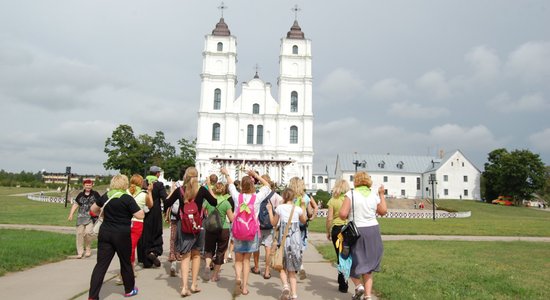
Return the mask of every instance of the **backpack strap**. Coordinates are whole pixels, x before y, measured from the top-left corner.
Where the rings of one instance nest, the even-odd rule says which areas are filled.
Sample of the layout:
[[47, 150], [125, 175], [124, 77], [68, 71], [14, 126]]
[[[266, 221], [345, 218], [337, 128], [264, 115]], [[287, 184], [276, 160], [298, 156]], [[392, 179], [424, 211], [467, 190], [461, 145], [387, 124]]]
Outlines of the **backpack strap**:
[[263, 200], [261, 201], [263, 202], [267, 200], [270, 201], [275, 192], [274, 190], [272, 191], [271, 191], [269, 195]]

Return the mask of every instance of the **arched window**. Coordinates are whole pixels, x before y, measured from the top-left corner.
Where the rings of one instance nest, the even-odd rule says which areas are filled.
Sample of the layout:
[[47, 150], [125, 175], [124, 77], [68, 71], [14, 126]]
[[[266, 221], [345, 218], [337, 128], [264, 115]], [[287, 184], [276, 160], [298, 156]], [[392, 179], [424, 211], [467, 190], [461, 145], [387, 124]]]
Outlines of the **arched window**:
[[217, 51], [223, 51], [223, 44], [222, 42], [218, 42], [217, 45]]
[[252, 125], [248, 125], [247, 128], [247, 144], [253, 144], [254, 132], [254, 126]]
[[219, 141], [220, 139], [220, 124], [218, 123], [214, 123], [212, 127], [212, 141]]
[[292, 91], [291, 94], [291, 104], [290, 111], [293, 112], [297, 112], [298, 110], [298, 93], [296, 91]]
[[253, 105], [252, 113], [255, 114], [259, 114], [259, 104], [256, 103], [254, 104]]
[[292, 54], [298, 54], [298, 46], [297, 45], [293, 45], [292, 50]]
[[318, 183], [322, 183], [323, 181], [323, 177], [322, 176], [318, 176], [318, 181], [317, 179]]
[[291, 126], [290, 129], [290, 143], [293, 144], [297, 144], [298, 142], [298, 130], [297, 126]]
[[214, 94], [214, 110], [220, 110], [221, 106], [221, 90], [219, 89], [215, 89]]
[[257, 127], [256, 140], [256, 144], [263, 144], [263, 125], [258, 125]]

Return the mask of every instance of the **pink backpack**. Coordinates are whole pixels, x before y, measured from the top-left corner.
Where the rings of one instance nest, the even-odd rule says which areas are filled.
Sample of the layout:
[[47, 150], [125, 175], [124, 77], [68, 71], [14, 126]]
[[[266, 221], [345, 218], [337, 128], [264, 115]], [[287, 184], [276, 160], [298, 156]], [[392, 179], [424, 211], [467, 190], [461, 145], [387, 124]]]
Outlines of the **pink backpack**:
[[235, 238], [239, 240], [246, 241], [250, 241], [254, 239], [259, 229], [259, 224], [255, 217], [254, 204], [257, 195], [253, 194], [248, 204], [244, 203], [243, 194], [240, 194], [238, 200], [238, 205], [235, 209], [236, 212], [234, 221], [232, 227], [232, 233]]

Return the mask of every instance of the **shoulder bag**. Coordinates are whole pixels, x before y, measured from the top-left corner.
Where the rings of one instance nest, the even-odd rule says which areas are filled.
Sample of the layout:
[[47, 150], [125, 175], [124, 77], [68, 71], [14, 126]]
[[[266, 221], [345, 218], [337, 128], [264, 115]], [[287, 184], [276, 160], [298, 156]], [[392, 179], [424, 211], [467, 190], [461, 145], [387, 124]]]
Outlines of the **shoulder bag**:
[[120, 192], [116, 193], [107, 200], [103, 206], [101, 210], [101, 212], [98, 218], [94, 224], [94, 226], [92, 230], [92, 234], [96, 236], [99, 234], [100, 228], [103, 222], [104, 216], [104, 209], [111, 200], [119, 197], [123, 195], [121, 194], [123, 193]]
[[350, 246], [354, 244], [359, 238], [360, 234], [354, 220], [354, 189], [351, 189], [352, 200], [352, 220], [349, 221], [346, 225], [342, 227], [341, 232], [344, 238], [344, 242]]
[[[280, 246], [274, 251], [272, 251], [271, 267], [277, 271], [281, 271], [284, 267], [283, 261], [285, 244], [289, 229], [291, 227], [291, 223], [294, 210], [296, 206], [293, 203], [290, 215], [287, 223], [285, 229]], [[280, 225], [277, 230], [278, 231], [280, 227]]]

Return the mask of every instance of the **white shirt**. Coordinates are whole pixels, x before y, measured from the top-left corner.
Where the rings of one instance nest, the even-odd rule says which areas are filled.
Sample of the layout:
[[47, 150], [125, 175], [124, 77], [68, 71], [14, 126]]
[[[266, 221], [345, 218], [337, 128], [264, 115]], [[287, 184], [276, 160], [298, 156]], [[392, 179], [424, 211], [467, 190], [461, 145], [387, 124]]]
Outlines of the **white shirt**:
[[[275, 209], [275, 213], [279, 216], [279, 222], [284, 222], [284, 223], [288, 222], [292, 208], [294, 205], [293, 204], [285, 203], [286, 204], [281, 204]], [[299, 207], [295, 206], [291, 222], [292, 223], [300, 222], [299, 218], [303, 213], [303, 211], [301, 207]]]
[[[381, 202], [380, 198], [378, 194], [378, 189], [372, 188], [368, 197], [364, 197], [359, 191], [355, 190], [351, 190], [347, 192], [345, 196], [350, 199], [350, 212], [348, 216], [348, 220], [354, 220], [357, 227], [366, 227], [378, 225], [376, 217], [376, 213], [377, 205]], [[353, 200], [353, 206], [351, 201], [351, 200]], [[353, 199], [352, 196], [352, 191], [353, 193]]]
[[[256, 198], [254, 204], [254, 209], [255, 217], [257, 220], [259, 213], [260, 207], [262, 200], [268, 196], [271, 191], [270, 187], [266, 186], [262, 186], [256, 195]], [[235, 204], [235, 210], [237, 210], [239, 206], [239, 197], [240, 193], [237, 190], [234, 184], [230, 184], [228, 188], [230, 194]], [[249, 203], [252, 196], [252, 194], [243, 194], [243, 202], [247, 204]]]

